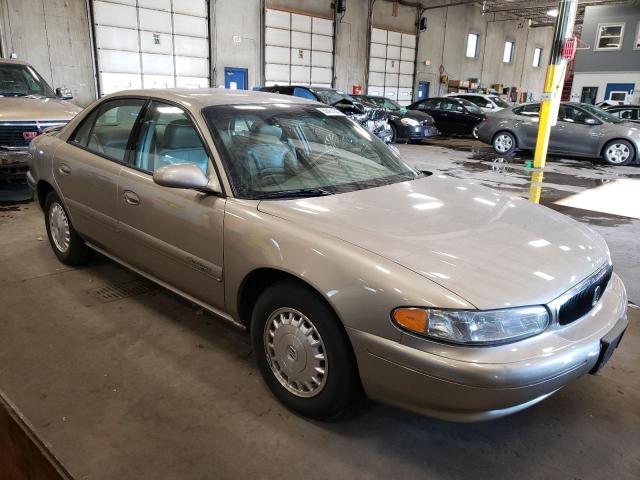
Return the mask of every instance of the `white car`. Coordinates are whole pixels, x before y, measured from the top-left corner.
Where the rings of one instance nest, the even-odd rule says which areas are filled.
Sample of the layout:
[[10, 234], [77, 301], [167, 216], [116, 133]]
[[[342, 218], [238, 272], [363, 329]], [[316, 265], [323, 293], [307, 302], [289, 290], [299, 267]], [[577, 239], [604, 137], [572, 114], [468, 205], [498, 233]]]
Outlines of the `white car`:
[[496, 95], [489, 95], [473, 93], [453, 93], [446, 96], [450, 96], [470, 101], [479, 107], [484, 113], [491, 112], [496, 112], [506, 108], [509, 108], [511, 105], [500, 97]]

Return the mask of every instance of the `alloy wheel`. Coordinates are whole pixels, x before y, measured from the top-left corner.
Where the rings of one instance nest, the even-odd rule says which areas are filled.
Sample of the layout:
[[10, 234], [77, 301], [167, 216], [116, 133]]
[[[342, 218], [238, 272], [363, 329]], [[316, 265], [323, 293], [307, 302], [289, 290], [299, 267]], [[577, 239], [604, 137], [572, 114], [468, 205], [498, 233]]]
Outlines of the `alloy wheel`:
[[613, 164], [620, 164], [626, 162], [631, 154], [629, 147], [625, 144], [621, 143], [612, 143], [607, 149], [605, 153], [607, 160], [608, 161]]
[[328, 373], [328, 363], [325, 346], [319, 332], [310, 320], [302, 313], [290, 307], [279, 308], [271, 314], [265, 324], [263, 339], [267, 361], [274, 375], [282, 386], [294, 395], [304, 398], [310, 398], [319, 394], [325, 386]]
[[495, 138], [493, 143], [495, 150], [501, 153], [505, 153], [509, 151], [513, 146], [513, 140], [509, 135], [505, 134], [500, 134]]
[[49, 212], [49, 225], [52, 238], [56, 248], [62, 253], [66, 253], [70, 246], [71, 234], [69, 222], [66, 213], [60, 203], [56, 202], [51, 205]]

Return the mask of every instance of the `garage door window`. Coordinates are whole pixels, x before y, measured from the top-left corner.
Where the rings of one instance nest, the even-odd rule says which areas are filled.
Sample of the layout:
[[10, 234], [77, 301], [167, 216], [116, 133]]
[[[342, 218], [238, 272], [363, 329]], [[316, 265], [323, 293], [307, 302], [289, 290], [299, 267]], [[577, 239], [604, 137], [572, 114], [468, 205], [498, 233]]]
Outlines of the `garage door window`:
[[406, 106], [412, 102], [413, 94], [416, 35], [376, 28], [372, 28], [371, 35], [368, 86], [368, 94], [374, 96], [384, 96], [396, 101], [401, 105]]

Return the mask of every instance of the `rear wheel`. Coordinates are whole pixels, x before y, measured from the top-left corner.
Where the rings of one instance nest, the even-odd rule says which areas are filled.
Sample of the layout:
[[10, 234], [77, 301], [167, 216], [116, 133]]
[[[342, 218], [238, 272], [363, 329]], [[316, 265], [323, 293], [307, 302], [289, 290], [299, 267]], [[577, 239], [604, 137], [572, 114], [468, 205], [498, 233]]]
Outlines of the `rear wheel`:
[[325, 420], [336, 417], [349, 409], [358, 395], [360, 385], [354, 355], [344, 329], [334, 314], [316, 293], [293, 281], [285, 280], [272, 285], [260, 295], [253, 310], [251, 322], [251, 336], [253, 349], [261, 374], [273, 394], [287, 407], [310, 418]]
[[48, 239], [55, 254], [62, 263], [71, 266], [76, 266], [84, 264], [89, 260], [90, 251], [82, 239], [73, 228], [67, 212], [62, 202], [55, 192], [51, 191], [47, 196], [45, 202], [45, 222]]
[[389, 122], [390, 127], [392, 132], [391, 143], [397, 143], [398, 141], [398, 137], [397, 128], [393, 123]]
[[603, 150], [603, 159], [608, 165], [621, 166], [627, 165], [633, 161], [635, 154], [634, 149], [631, 143], [625, 140], [615, 140], [608, 143]]
[[494, 151], [497, 153], [504, 155], [513, 153], [516, 149], [516, 140], [513, 134], [509, 132], [503, 131], [496, 134], [493, 139], [492, 144]]

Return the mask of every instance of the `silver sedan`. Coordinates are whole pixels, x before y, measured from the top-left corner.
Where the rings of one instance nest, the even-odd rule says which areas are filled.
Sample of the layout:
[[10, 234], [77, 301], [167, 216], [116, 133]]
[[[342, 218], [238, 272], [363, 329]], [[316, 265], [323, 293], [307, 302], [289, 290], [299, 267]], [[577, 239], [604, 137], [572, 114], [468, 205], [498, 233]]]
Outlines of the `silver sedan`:
[[[623, 120], [611, 114], [591, 105], [576, 103], [561, 103], [559, 110], [557, 124], [552, 127], [548, 149], [551, 154], [596, 158], [601, 157], [607, 164], [619, 166], [626, 165], [640, 160], [640, 126]], [[485, 143], [491, 144], [496, 152], [505, 155], [511, 154], [518, 150], [535, 150], [538, 129], [540, 104], [527, 104], [488, 115], [478, 130], [478, 138]]]
[[471, 421], [505, 416], [539, 402], [581, 375], [599, 370], [611, 356], [627, 326], [625, 287], [613, 270], [608, 246], [597, 233], [559, 213], [477, 185], [415, 170], [371, 133], [326, 104], [271, 93], [215, 90], [127, 90], [98, 100], [60, 131], [43, 135], [31, 143], [28, 181], [42, 208], [52, 251], [66, 265], [87, 263], [93, 249], [250, 332], [255, 359], [268, 387], [287, 407], [312, 418], [327, 419], [345, 412], [363, 390], [371, 398], [445, 419]]

